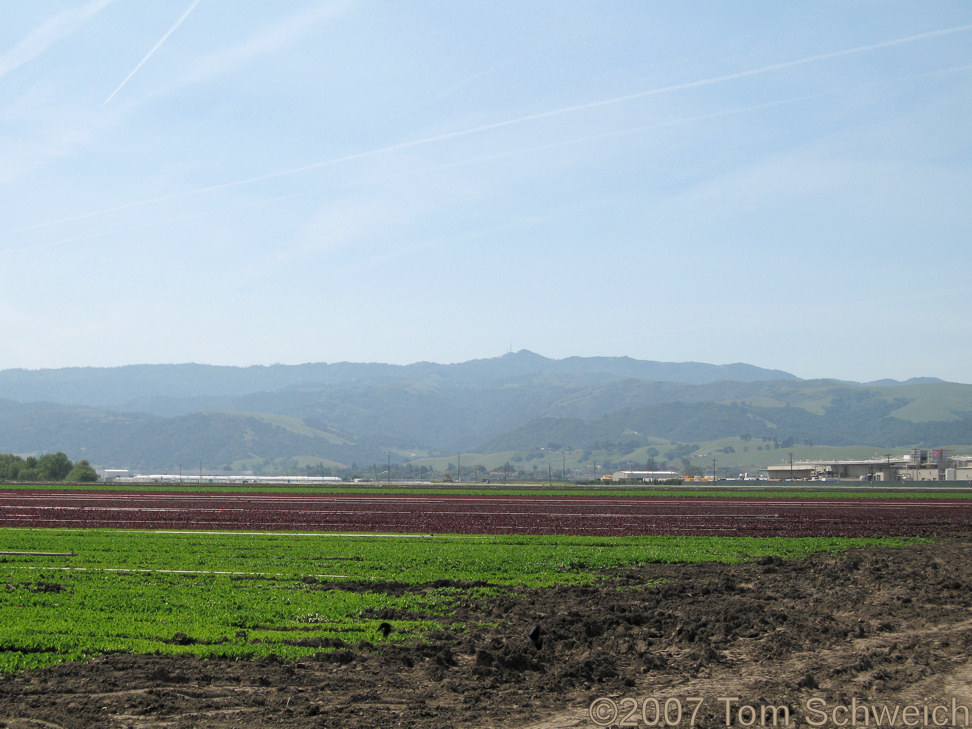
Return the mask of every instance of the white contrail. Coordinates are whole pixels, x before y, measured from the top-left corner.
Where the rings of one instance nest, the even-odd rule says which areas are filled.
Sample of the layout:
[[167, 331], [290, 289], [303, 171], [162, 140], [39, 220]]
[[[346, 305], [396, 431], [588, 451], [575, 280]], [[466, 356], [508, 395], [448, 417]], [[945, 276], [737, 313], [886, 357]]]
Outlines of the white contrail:
[[[283, 170], [140, 201], [6, 232], [7, 235], [32, 231], [148, 205], [255, 183], [395, 151], [468, 136], [487, 131], [513, 126], [527, 122], [620, 103], [667, 93], [706, 86], [821, 61], [968, 31], [972, 29], [971, 24], [917, 34], [888, 41], [769, 65], [749, 70], [656, 88], [621, 96], [554, 109], [478, 126], [399, 143]], [[187, 13], [199, 2], [195, 0]]]
[[[422, 169], [396, 173], [370, 179], [360, 184], [372, 184], [410, 177], [419, 174], [494, 161], [610, 138], [755, 111], [818, 99], [839, 94], [845, 94], [884, 82], [874, 82], [817, 93], [717, 111], [698, 115], [673, 119], [590, 135], [454, 161], [430, 166]], [[192, 214], [129, 225], [27, 245], [17, 248], [7, 249], [6, 253], [18, 253], [37, 249], [54, 247], [69, 243], [96, 238], [116, 233], [129, 232], [197, 218], [214, 213], [267, 204], [282, 200], [296, 198], [310, 193], [305, 191], [235, 204]], [[205, 190], [194, 190], [151, 200], [142, 201], [70, 219], [77, 220], [139, 206], [200, 193]], [[944, 73], [972, 70], [972, 63], [899, 77], [893, 80], [899, 82]], [[55, 225], [52, 223], [12, 232], [22, 232]]]
[[30, 33], [11, 49], [0, 55], [0, 78], [43, 53], [50, 46], [71, 34], [81, 25], [114, 0], [95, 0], [78, 9], [64, 11], [45, 22]]
[[108, 97], [101, 106], [102, 108], [108, 104], [112, 99], [128, 82], [149, 59], [163, 44], [169, 37], [186, 19], [198, 4], [202, 0], [193, 0], [189, 6], [180, 17], [147, 54]]

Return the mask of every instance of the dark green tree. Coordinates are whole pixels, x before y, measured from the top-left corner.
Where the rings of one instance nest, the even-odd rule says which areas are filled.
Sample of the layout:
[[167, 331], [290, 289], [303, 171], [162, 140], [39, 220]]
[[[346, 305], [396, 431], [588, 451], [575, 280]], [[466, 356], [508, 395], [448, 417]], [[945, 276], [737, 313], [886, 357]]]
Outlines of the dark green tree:
[[94, 482], [98, 480], [98, 475], [87, 460], [83, 459], [74, 465], [64, 480], [71, 482]]
[[43, 481], [54, 482], [66, 480], [85, 481], [97, 480], [97, 474], [87, 461], [82, 460], [77, 465], [71, 462], [64, 453], [58, 452], [23, 458], [13, 454], [0, 454], [0, 481], [11, 481], [24, 482]]
[[65, 454], [60, 452], [41, 455], [37, 460], [37, 464], [38, 474], [41, 480], [50, 481], [62, 481], [71, 471], [74, 464], [69, 460]]

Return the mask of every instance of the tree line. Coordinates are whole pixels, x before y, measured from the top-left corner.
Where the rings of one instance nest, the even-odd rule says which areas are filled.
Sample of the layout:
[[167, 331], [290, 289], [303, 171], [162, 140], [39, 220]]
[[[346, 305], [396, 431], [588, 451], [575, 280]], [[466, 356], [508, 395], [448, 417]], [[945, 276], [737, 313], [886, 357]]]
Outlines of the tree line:
[[64, 453], [58, 452], [23, 458], [13, 454], [0, 454], [0, 481], [19, 482], [93, 482], [98, 480], [98, 475], [87, 460], [83, 459], [74, 464]]

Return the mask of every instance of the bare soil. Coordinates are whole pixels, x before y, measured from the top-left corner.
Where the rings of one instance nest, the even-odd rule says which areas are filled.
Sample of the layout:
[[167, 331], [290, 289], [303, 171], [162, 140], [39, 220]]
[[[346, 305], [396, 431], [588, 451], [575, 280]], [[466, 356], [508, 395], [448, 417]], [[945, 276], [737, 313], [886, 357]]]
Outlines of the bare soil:
[[[724, 697], [740, 697], [731, 707], [730, 725], [739, 726], [738, 706], [787, 706], [794, 726], [810, 726], [805, 701], [818, 696], [827, 712], [837, 705], [956, 704], [972, 707], [972, 538], [962, 537], [936, 543], [881, 550], [871, 549], [785, 561], [773, 557], [746, 564], [653, 565], [611, 572], [596, 586], [517, 590], [487, 601], [469, 600], [458, 606], [454, 620], [490, 624], [468, 633], [442, 631], [415, 645], [341, 646], [297, 663], [204, 660], [186, 657], [116, 655], [0, 678], [0, 727], [135, 728], [460, 727], [594, 727], [588, 708], [597, 698], [600, 723], [609, 723], [613, 706], [619, 710], [618, 722], [637, 705], [629, 726], [648, 726], [640, 711], [646, 699], [669, 700], [672, 720], [679, 700], [686, 712], [678, 726], [690, 726], [691, 695], [703, 698], [695, 726], [726, 727]], [[419, 589], [386, 583], [388, 591]]]

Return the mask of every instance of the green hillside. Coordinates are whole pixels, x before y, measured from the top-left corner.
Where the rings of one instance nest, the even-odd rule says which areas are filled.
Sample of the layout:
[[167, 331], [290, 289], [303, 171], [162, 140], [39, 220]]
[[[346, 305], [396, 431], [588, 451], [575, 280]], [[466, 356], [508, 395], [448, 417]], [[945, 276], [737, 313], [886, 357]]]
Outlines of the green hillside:
[[910, 385], [892, 388], [897, 397], [905, 398], [909, 401], [891, 413], [894, 417], [917, 423], [967, 419], [972, 409], [972, 386], [954, 383], [934, 383], [926, 385]]
[[[972, 442], [972, 385], [936, 381], [866, 385], [828, 380], [799, 380], [785, 374], [741, 365], [727, 366], [641, 362], [624, 358], [573, 358], [554, 360], [524, 353], [454, 365], [421, 364], [407, 367], [344, 364], [275, 368], [138, 367], [88, 371], [55, 371], [0, 373], [0, 391], [4, 382], [52, 397], [50, 402], [0, 401], [0, 452], [27, 454], [61, 451], [99, 466], [158, 471], [182, 467], [310, 473], [336, 469], [374, 471], [379, 463], [401, 470], [444, 470], [459, 452], [482, 454], [468, 463], [491, 472], [503, 466], [531, 474], [556, 468], [594, 471], [594, 464], [702, 466], [706, 460], [745, 470], [779, 462], [793, 452], [820, 457], [821, 449], [858, 455]], [[131, 409], [55, 402], [74, 386], [89, 400], [112, 390], [113, 376], [118, 378], [117, 391], [133, 397]], [[659, 373], [692, 381], [653, 380]]]

